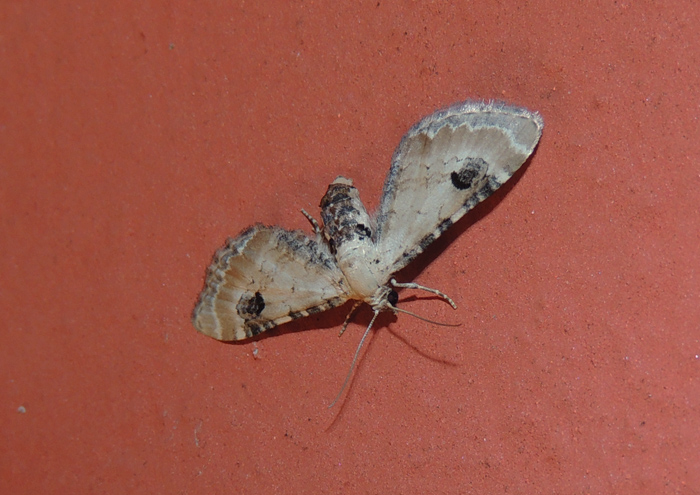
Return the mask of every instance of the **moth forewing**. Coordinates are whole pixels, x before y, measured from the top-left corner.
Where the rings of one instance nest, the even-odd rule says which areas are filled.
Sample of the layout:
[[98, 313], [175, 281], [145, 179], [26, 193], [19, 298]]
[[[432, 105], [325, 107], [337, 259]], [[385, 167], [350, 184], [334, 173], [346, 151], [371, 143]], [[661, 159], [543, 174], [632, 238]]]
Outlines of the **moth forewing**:
[[543, 122], [539, 114], [520, 108], [495, 103], [465, 102], [437, 112], [421, 120], [405, 135], [394, 154], [391, 167], [386, 180], [377, 216], [377, 243], [384, 270], [392, 274], [404, 267], [469, 210], [489, 196], [517, 171], [534, 149], [542, 132]]
[[193, 314], [193, 324], [200, 332], [220, 340], [238, 340], [249, 338], [280, 324], [341, 305], [349, 299], [347, 282], [326, 245], [317, 243], [300, 231], [289, 231], [276, 227], [269, 227], [258, 224], [246, 230], [217, 252], [209, 269], [203, 292]]

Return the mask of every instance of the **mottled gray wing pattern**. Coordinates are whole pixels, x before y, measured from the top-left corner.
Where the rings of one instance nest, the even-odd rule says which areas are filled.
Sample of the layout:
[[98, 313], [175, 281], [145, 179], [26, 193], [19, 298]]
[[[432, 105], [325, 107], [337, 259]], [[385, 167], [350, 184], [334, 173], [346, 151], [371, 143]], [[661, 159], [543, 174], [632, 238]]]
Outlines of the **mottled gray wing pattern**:
[[377, 225], [376, 241], [378, 248], [378, 262], [387, 277], [405, 266], [470, 209], [490, 195], [515, 173], [533, 151], [542, 133], [543, 121], [538, 113], [498, 103], [466, 102], [435, 113], [418, 122], [403, 138], [393, 156], [376, 219]]
[[316, 242], [300, 231], [290, 231], [277, 227], [269, 227], [258, 224], [243, 232], [216, 253], [208, 272], [205, 288], [193, 313], [193, 323], [199, 331], [219, 340], [238, 340], [251, 337], [280, 324], [341, 305], [348, 299], [345, 277], [325, 244]]

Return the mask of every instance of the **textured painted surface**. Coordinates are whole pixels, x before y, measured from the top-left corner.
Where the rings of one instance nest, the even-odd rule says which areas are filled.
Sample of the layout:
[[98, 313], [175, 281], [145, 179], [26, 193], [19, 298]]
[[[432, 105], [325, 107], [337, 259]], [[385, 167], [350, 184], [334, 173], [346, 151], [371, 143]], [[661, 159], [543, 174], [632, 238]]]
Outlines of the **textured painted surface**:
[[[306, 2], [127, 2], [85, 5], [41, 1], [0, 5], [0, 313], [4, 317], [0, 341], [0, 493], [666, 493], [696, 494], [700, 488], [700, 135], [697, 118], [700, 86], [700, 12], [693, 2], [568, 4], [544, 1], [512, 8], [485, 2], [469, 4], [364, 2], [325, 7]], [[547, 127], [533, 160], [500, 190], [450, 230], [403, 272], [405, 279], [440, 288], [458, 302], [459, 312], [435, 299], [406, 301], [402, 307], [439, 321], [462, 321], [460, 329], [436, 327], [408, 317], [380, 316], [346, 398], [330, 411], [324, 406], [337, 392], [370, 312], [361, 311], [341, 339], [336, 338], [347, 307], [287, 324], [252, 343], [225, 345], [196, 333], [189, 320], [211, 252], [254, 220], [309, 230], [299, 207], [312, 211], [335, 176], [352, 177], [369, 209], [374, 209], [394, 147], [409, 125], [436, 108], [469, 98], [498, 98], [542, 112]]]

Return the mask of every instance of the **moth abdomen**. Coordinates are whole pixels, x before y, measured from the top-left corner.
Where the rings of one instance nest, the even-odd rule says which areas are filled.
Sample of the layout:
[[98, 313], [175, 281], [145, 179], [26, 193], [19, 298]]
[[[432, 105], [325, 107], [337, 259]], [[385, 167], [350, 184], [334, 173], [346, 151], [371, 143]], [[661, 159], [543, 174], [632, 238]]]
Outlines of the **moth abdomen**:
[[329, 187], [320, 204], [325, 236], [331, 246], [337, 251], [350, 242], [372, 242], [372, 236], [371, 219], [359, 197], [357, 189], [352, 185], [352, 181], [343, 177], [338, 177]]

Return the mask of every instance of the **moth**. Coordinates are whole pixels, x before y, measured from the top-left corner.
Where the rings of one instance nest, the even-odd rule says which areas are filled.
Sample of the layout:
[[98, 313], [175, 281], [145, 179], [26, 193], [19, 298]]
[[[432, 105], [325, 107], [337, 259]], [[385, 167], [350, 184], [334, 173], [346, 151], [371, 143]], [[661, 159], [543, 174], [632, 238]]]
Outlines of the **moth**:
[[226, 341], [250, 338], [286, 322], [328, 310], [354, 299], [355, 304], [341, 330], [342, 335], [354, 310], [362, 303], [370, 304], [374, 315], [361, 341], [360, 347], [378, 314], [383, 311], [399, 311], [397, 288], [423, 289], [440, 296], [456, 308], [454, 302], [442, 292], [412, 283], [399, 283], [392, 276], [413, 260], [468, 211], [495, 191], [515, 173], [535, 149], [543, 129], [543, 120], [537, 112], [493, 102], [467, 101], [436, 112], [422, 119], [407, 132], [394, 153], [377, 213], [371, 216], [366, 210], [352, 181], [339, 175], [330, 185], [321, 202], [321, 224], [303, 210], [313, 227], [314, 236], [310, 237], [302, 231], [257, 224], [246, 229], [217, 252], [208, 270], [204, 289], [192, 315], [195, 329], [213, 338]]

